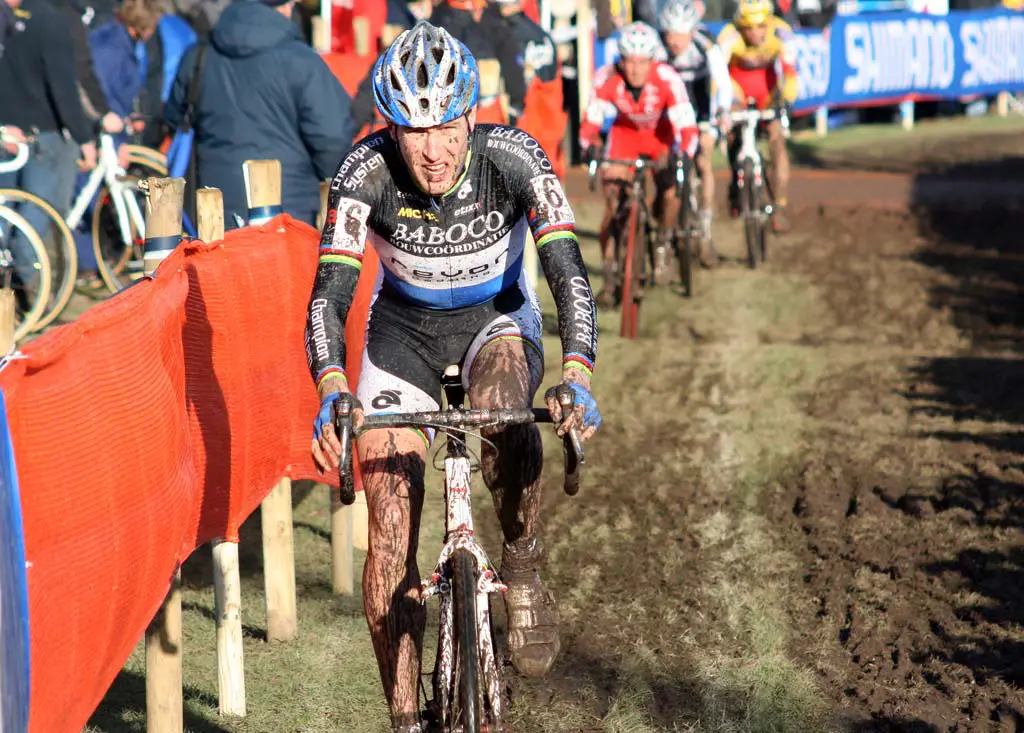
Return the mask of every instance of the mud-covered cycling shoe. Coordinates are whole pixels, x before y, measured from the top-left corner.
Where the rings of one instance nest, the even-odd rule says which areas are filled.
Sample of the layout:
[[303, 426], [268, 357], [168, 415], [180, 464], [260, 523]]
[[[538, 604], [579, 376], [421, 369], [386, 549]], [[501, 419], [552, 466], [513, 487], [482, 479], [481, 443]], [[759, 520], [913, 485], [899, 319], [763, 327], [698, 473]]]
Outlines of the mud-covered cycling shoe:
[[538, 572], [542, 551], [539, 541], [533, 538], [504, 545], [500, 576], [508, 588], [505, 599], [508, 622], [508, 644], [513, 665], [520, 674], [529, 677], [542, 677], [550, 670], [560, 650], [558, 619], [553, 597], [544, 587]]
[[771, 223], [773, 232], [777, 234], [783, 234], [790, 231], [790, 225], [788, 217], [786, 215], [786, 209], [785, 205], [776, 204], [771, 215]]

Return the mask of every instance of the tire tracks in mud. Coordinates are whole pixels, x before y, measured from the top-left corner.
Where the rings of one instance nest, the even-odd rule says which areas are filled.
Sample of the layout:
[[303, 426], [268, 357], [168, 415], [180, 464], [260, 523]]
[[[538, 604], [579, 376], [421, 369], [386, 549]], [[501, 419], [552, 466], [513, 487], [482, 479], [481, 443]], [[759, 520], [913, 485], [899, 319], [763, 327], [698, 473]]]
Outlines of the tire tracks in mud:
[[[1008, 731], [1024, 729], [1024, 696], [1016, 688], [1024, 679], [1021, 580], [1024, 576], [1024, 549], [1020, 537], [1022, 504], [1021, 405], [1017, 390], [1024, 382], [1024, 361], [1007, 345], [1008, 324], [964, 311], [986, 306], [968, 301], [978, 295], [1017, 298], [1019, 284], [1003, 264], [989, 270], [975, 267], [978, 261], [1012, 261], [1020, 255], [1005, 243], [982, 236], [968, 244], [985, 256], [960, 262], [948, 225], [936, 229], [915, 216], [867, 215], [805, 217], [800, 223], [818, 234], [784, 251], [783, 264], [819, 281], [828, 295], [824, 320], [863, 345], [862, 361], [845, 367], [830, 359], [830, 371], [803, 403], [816, 431], [806, 437], [807, 450], [778, 494], [764, 509], [804, 559], [806, 589], [816, 606], [813, 616], [793, 617], [806, 636], [822, 640], [814, 652], [803, 655], [836, 705], [831, 727], [847, 731]], [[991, 334], [956, 328], [956, 324], [986, 323]], [[985, 218], [960, 224], [959, 232], [985, 226]], [[801, 256], [800, 247], [817, 246], [818, 257]]]

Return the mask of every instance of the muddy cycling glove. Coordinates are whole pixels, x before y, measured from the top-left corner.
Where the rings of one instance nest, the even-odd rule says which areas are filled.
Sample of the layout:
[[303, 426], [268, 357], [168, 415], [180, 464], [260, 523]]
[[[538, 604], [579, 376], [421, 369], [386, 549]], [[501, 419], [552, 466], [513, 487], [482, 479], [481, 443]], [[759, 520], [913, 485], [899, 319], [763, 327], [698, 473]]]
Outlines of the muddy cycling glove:
[[314, 422], [314, 440], [318, 441], [322, 436], [325, 426], [330, 426], [333, 430], [333, 404], [340, 394], [339, 392], [332, 392], [322, 397], [320, 409]]
[[569, 381], [568, 384], [574, 394], [574, 405], [583, 407], [584, 412], [583, 417], [583, 425], [586, 427], [591, 427], [595, 428], [599, 427], [602, 421], [596, 401], [588, 390], [582, 385], [578, 383]]

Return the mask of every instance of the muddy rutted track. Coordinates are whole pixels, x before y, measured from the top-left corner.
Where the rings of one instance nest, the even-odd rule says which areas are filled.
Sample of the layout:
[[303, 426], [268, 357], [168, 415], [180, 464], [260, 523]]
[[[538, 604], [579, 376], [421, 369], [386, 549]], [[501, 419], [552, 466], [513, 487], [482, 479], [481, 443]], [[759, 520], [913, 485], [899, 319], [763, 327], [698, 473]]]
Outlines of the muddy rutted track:
[[1019, 360], [1023, 270], [1020, 265], [1019, 213], [993, 209], [972, 216], [925, 210], [910, 216], [880, 214], [820, 220], [819, 257], [797, 256], [797, 249], [784, 250], [783, 264], [824, 282], [829, 310], [822, 319], [840, 326], [829, 338], [853, 338], [864, 344], [863, 363], [823, 380], [805, 397], [805, 410], [815, 421], [815, 434], [807, 436], [808, 450], [767, 506], [806, 564], [805, 589], [817, 606], [813, 618], [804, 618], [806, 633], [822, 641], [815, 654], [805, 656], [837, 703], [833, 722], [845, 729], [863, 731], [1010, 731], [1024, 729], [1024, 638], [1024, 548], [1020, 535], [1024, 513], [1024, 432], [1024, 361]]

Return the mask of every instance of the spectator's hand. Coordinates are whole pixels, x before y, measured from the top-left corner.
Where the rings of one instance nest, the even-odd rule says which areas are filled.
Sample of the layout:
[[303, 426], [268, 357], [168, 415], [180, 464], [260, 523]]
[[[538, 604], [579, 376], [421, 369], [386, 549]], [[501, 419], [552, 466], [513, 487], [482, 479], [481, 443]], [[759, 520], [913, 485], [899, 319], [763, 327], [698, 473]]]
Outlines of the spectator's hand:
[[145, 130], [146, 124], [145, 120], [140, 117], [132, 117], [125, 120], [126, 124], [130, 133], [135, 134], [140, 134]]
[[78, 162], [79, 169], [83, 171], [89, 171], [94, 169], [97, 164], [97, 152], [95, 144], [91, 141], [82, 145], [80, 150], [81, 158]]
[[119, 116], [112, 112], [109, 112], [101, 118], [101, 127], [104, 132], [111, 134], [117, 134], [123, 131], [125, 126], [123, 121]]
[[18, 149], [18, 144], [25, 143], [27, 139], [23, 131], [19, 128], [15, 126], [5, 125], [7, 126], [0, 126], [0, 141], [4, 150], [12, 154], [16, 154]]

